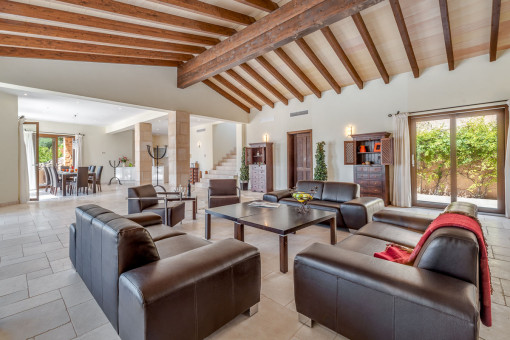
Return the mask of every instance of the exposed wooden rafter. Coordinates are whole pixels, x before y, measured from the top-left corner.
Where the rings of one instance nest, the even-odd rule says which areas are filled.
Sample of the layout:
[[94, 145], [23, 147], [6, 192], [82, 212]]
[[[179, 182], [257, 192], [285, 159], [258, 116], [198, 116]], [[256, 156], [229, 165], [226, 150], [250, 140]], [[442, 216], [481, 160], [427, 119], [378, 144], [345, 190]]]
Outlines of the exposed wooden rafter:
[[299, 67], [282, 48], [279, 48], [274, 51], [282, 60], [296, 75], [318, 98], [321, 98], [321, 92], [303, 71]]
[[383, 63], [373, 41], [360, 14], [356, 12], [352, 17], [357, 28], [371, 56], [385, 84], [389, 84], [389, 76]]
[[247, 95], [237, 87], [231, 83], [221, 75], [215, 75], [213, 78], [241, 98], [252, 105], [252, 106], [256, 108], [260, 111], [262, 110], [262, 106], [257, 102]]
[[500, 18], [501, 10], [501, 0], [493, 0], [492, 7], [491, 31], [490, 40], [490, 60], [491, 62], [496, 60], [497, 56], [498, 39], [499, 33]]
[[321, 29], [321, 30], [326, 39], [342, 63], [353, 80], [359, 88], [359, 89], [363, 89], [363, 82], [360, 77], [356, 70], [343, 50], [340, 45], [338, 41], [329, 27], [325, 27]]
[[0, 0], [0, 13], [18, 15], [16, 16], [28, 17], [75, 25], [91, 27], [140, 35], [155, 37], [169, 40], [201, 45], [208, 46], [215, 45], [221, 41], [219, 39], [210, 37], [174, 31], [124, 22], [65, 11], [22, 3], [4, 0]]
[[338, 95], [341, 91], [341, 87], [336, 81], [331, 74], [320, 60], [313, 51], [303, 38], [296, 40], [297, 44], [312, 63], [335, 91]]
[[210, 80], [207, 79], [203, 81], [202, 82], [215, 91], [248, 113], [250, 113], [250, 108], [241, 102], [217, 85]]
[[233, 70], [227, 70], [227, 72], [226, 73], [251, 92], [268, 105], [272, 108], [274, 108], [274, 103], [266, 96], [262, 93], [245, 79], [243, 77]]
[[415, 55], [404, 18], [399, 1], [400, 0], [389, 0], [396, 22], [402, 40], [414, 77], [418, 78], [420, 73], [418, 65], [416, 59]]
[[246, 63], [239, 65], [239, 66], [255, 80], [261, 84], [266, 90], [270, 92], [282, 102], [286, 105], [288, 105], [288, 99], [275, 88], [266, 80], [259, 74], [250, 66]]
[[290, 92], [301, 102], [305, 101], [304, 100], [304, 96], [282, 75], [269, 63], [269, 61], [262, 56], [260, 56], [256, 58], [256, 59], [263, 68], [267, 71], [277, 80]]
[[439, 0], [439, 4], [440, 8], [441, 16], [443, 31], [444, 38], [448, 65], [450, 71], [454, 70], [455, 66], [454, 58], [452, 41], [449, 17], [447, 0]]
[[277, 9], [278, 9], [278, 5], [272, 1], [270, 0], [234, 0], [236, 1], [243, 4], [268, 12], [271, 12]]
[[217, 6], [213, 5], [197, 0], [149, 0], [157, 3], [164, 4], [176, 8], [181, 9], [206, 16], [226, 21], [233, 23], [244, 25], [249, 25], [256, 21], [253, 17], [227, 9]]
[[293, 0], [230, 37], [181, 66], [178, 71], [178, 88], [185, 88], [210, 77], [225, 71], [280, 47], [288, 43], [318, 30], [328, 25], [359, 12], [361, 10], [379, 2], [383, 0], [356, 0], [348, 1], [326, 0], [311, 0], [307, 1]]
[[35, 58], [40, 59], [66, 60], [75, 61], [123, 64], [142, 65], [159, 66], [173, 67], [177, 66], [181, 63], [177, 61], [140, 58], [126, 57], [94, 54], [88, 53], [79, 53], [60, 51], [53, 51], [47, 50], [12, 47], [0, 47], [0, 56], [5, 57]]

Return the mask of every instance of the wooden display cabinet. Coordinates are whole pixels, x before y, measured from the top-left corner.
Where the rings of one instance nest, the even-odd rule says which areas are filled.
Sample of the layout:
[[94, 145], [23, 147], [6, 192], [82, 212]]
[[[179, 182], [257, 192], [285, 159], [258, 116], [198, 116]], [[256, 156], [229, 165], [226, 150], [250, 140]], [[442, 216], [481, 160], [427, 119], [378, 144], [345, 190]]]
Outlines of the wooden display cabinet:
[[196, 184], [194, 183], [199, 182], [199, 168], [195, 167], [190, 167], [190, 172], [189, 177], [190, 177], [189, 179], [191, 183], [192, 184]]
[[250, 143], [250, 146], [245, 148], [245, 159], [246, 165], [248, 165], [250, 169], [250, 178], [251, 190], [255, 192], [262, 192], [264, 193], [273, 191], [273, 143]]

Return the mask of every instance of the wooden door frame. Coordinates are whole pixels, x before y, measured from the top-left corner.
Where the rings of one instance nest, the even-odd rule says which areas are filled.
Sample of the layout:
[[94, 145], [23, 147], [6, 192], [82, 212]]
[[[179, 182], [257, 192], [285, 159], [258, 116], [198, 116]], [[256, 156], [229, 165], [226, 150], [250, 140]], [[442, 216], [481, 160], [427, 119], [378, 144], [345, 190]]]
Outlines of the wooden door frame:
[[309, 154], [312, 164], [312, 176], [313, 174], [313, 137], [312, 128], [307, 130], [303, 130], [287, 132], [287, 183], [288, 188], [294, 187], [294, 166], [295, 162], [294, 157], [294, 143], [295, 135], [305, 133], [310, 133], [310, 140], [311, 146]]
[[36, 162], [35, 163], [37, 167], [36, 176], [36, 198], [30, 198], [30, 194], [29, 196], [29, 200], [32, 201], [39, 201], [39, 184], [40, 186], [39, 179], [39, 135], [40, 137], [39, 128], [39, 122], [32, 122], [26, 121], [22, 124], [32, 124], [36, 126], [36, 130], [35, 147], [34, 145], [35, 151], [35, 158]]

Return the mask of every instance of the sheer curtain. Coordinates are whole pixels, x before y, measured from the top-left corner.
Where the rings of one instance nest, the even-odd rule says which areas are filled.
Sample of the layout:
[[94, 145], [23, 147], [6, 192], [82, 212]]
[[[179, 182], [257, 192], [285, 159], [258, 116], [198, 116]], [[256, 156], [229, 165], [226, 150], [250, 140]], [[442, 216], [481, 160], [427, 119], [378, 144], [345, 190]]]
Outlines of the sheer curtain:
[[394, 115], [394, 156], [393, 179], [393, 191], [392, 204], [396, 206], [405, 207], [411, 207], [411, 170], [410, 147], [410, 139], [408, 119], [409, 114], [400, 112], [398, 115]]
[[[505, 214], [507, 218], [510, 218], [510, 128], [509, 130], [507, 140], [506, 148], [505, 161], [504, 177], [505, 179]], [[506, 103], [510, 106], [510, 101]]]
[[27, 169], [28, 173], [29, 191], [37, 190], [36, 185], [36, 175], [34, 169], [35, 163], [34, 165], [35, 157], [34, 141], [35, 133], [32, 131], [28, 131], [24, 130], [24, 140], [26, 149]]
[[73, 144], [73, 147], [75, 151], [75, 164], [76, 168], [82, 166], [83, 160], [83, 135], [79, 134], [75, 134], [75, 140]]
[[27, 152], [25, 144], [25, 137], [24, 133], [23, 124], [25, 121], [24, 117], [20, 117], [18, 120], [18, 152], [19, 156], [18, 160], [19, 186], [19, 200], [21, 204], [28, 202], [30, 197], [29, 186], [29, 176], [27, 158]]

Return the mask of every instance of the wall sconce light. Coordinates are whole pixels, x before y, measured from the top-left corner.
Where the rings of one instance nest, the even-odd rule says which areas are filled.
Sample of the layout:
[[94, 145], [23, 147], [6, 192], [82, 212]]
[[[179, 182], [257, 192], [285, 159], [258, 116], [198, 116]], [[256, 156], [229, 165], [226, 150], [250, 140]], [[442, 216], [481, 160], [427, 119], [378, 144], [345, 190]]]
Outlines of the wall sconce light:
[[197, 147], [200, 148], [201, 147], [201, 143], [199, 140], [197, 143]]
[[352, 137], [353, 133], [353, 126], [351, 125], [346, 128], [347, 132], [347, 135], [348, 137]]
[[267, 143], [269, 140], [269, 136], [267, 133], [263, 135], [263, 141]]

